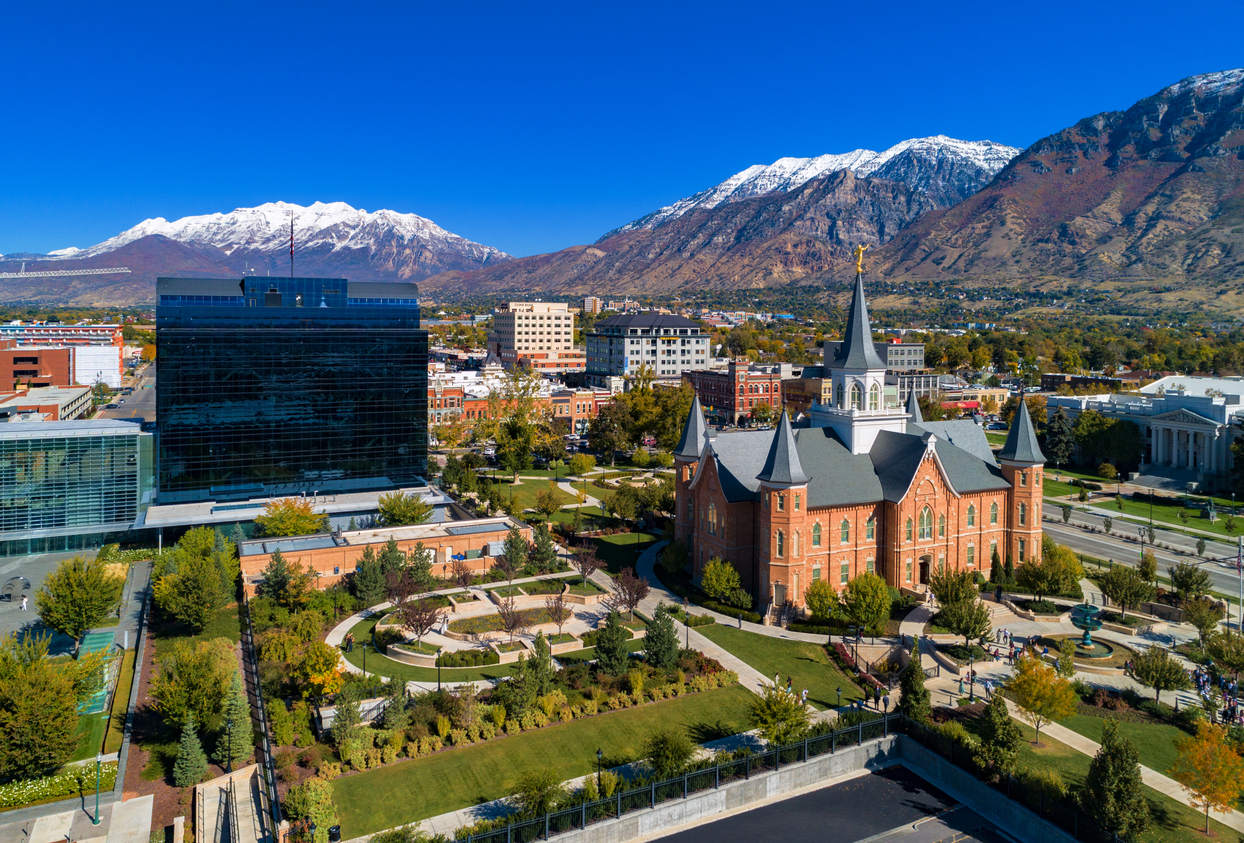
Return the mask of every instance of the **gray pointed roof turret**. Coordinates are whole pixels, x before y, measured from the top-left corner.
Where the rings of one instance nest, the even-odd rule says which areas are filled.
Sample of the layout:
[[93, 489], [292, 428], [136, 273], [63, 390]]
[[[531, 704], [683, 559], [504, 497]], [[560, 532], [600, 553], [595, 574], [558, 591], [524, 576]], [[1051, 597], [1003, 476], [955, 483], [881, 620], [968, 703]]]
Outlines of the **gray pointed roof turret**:
[[834, 360], [829, 364], [830, 368], [868, 370], [885, 369], [886, 365], [881, 359], [874, 347], [862, 280], [862, 274], [857, 274], [856, 282], [843, 341], [838, 353]]
[[918, 425], [924, 422], [920, 408], [917, 394], [914, 388], [909, 391], [906, 410], [910, 416], [909, 423]]
[[694, 459], [699, 457], [707, 438], [708, 428], [699, 399], [697, 394], [694, 399], [683, 429], [682, 436], [674, 451], [674, 456]]
[[797, 450], [795, 438], [787, 413], [784, 409], [776, 429], [766, 461], [757, 479], [763, 482], [778, 484], [795, 485], [807, 483], [809, 479], [803, 470]]
[[1002, 449], [997, 453], [997, 459], [1015, 462], [1035, 464], [1044, 464], [1046, 460], [1038, 444], [1032, 420], [1025, 401], [1021, 395], [1020, 404]]

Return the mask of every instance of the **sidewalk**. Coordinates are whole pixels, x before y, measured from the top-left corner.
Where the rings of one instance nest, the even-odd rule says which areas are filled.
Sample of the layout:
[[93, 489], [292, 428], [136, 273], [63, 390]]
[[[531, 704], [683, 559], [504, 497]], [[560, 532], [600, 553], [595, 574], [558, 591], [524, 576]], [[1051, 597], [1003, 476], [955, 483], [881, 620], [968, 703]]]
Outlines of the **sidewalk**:
[[[1200, 811], [1180, 784], [1174, 780], [1141, 764], [1142, 780], [1144, 784], [1165, 795], [1181, 803]], [[1073, 731], [1055, 723], [1051, 723], [1042, 727], [1043, 734], [1089, 756], [1095, 755], [1100, 748], [1099, 744]], [[1244, 832], [1244, 814], [1237, 810], [1231, 810], [1226, 815], [1212, 810], [1211, 817], [1237, 831]], [[1007, 705], [1015, 719], [1025, 722], [1019, 714], [1017, 706], [1011, 701], [1007, 699]]]
[[[72, 840], [76, 843], [131, 843], [150, 840], [154, 795], [147, 795], [121, 802], [100, 805], [100, 825], [93, 825], [94, 801], [90, 798], [84, 799], [82, 808], [48, 815], [30, 820], [0, 824], [0, 839], [4, 841], [29, 841], [33, 843], [49, 843]], [[3, 823], [4, 814], [0, 814], [0, 823]]]

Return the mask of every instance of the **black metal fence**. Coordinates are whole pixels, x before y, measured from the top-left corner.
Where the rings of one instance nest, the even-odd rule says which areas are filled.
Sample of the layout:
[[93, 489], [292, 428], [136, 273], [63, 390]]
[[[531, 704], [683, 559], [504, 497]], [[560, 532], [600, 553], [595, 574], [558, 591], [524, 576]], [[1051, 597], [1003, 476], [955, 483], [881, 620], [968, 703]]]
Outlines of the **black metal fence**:
[[464, 839], [469, 843], [525, 843], [584, 828], [598, 822], [619, 818], [628, 813], [654, 808], [661, 804], [763, 773], [772, 772], [789, 765], [802, 763], [839, 750], [883, 738], [901, 728], [905, 718], [895, 712], [875, 720], [741, 758], [685, 773], [679, 777], [622, 790], [609, 797], [552, 812], [541, 817], [514, 821], [500, 828], [471, 835]]
[[1051, 797], [1043, 790], [1005, 773], [999, 777], [977, 763], [969, 750], [938, 731], [919, 724], [896, 712], [870, 721], [791, 744], [685, 773], [679, 777], [622, 790], [609, 797], [566, 808], [536, 818], [516, 820], [504, 826], [463, 838], [464, 843], [528, 843], [580, 829], [633, 812], [655, 808], [660, 804], [785, 767], [895, 734], [902, 734], [975, 776], [984, 783], [1076, 839], [1093, 843], [1124, 843], [1120, 838], [1103, 830], [1093, 817], [1082, 812], [1072, 800]]
[[254, 693], [262, 740], [259, 753], [264, 784], [267, 790], [273, 828], [279, 828], [281, 821], [281, 813], [276, 784], [275, 765], [267, 712], [258, 670], [258, 657], [255, 646], [253, 628], [249, 611], [249, 601], [243, 600], [240, 604], [241, 618], [243, 622], [242, 641], [244, 662]]

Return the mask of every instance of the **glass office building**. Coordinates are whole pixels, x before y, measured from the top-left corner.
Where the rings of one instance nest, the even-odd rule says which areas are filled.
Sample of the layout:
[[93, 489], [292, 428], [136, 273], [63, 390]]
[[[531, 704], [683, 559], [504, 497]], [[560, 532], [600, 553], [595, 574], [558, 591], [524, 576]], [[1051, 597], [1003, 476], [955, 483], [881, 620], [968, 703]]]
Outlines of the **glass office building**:
[[152, 434], [143, 432], [136, 423], [101, 420], [80, 422], [44, 422], [0, 424], [0, 557], [95, 548], [125, 539], [150, 503], [153, 481]]
[[352, 283], [342, 279], [249, 277], [239, 280], [157, 279], [157, 398], [158, 496], [161, 504], [264, 496], [367, 491], [415, 484], [427, 473], [427, 333], [421, 329], [417, 286], [409, 283]]

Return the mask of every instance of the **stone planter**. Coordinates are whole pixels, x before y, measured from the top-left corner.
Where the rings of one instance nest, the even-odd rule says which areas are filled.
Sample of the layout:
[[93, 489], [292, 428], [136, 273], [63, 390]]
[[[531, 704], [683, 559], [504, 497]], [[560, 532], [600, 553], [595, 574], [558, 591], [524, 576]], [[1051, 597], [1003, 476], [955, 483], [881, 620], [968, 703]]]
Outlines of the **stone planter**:
[[384, 654], [389, 658], [402, 663], [414, 666], [435, 668], [438, 654], [429, 654], [419, 653], [407, 648], [400, 644], [395, 644], [387, 647]]

